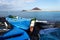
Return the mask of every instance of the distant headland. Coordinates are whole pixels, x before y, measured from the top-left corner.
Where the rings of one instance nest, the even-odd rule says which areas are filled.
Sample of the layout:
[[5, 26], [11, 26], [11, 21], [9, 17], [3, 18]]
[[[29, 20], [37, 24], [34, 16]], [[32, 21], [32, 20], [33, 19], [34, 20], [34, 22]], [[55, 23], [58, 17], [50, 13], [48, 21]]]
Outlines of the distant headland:
[[36, 8], [32, 8], [31, 10], [22, 10], [22, 12], [29, 11], [39, 11], [43, 10], [37, 7], [34, 7]]
[[26, 11], [28, 10], [22, 10], [22, 12]]
[[36, 7], [31, 10], [42, 10], [40, 8]]

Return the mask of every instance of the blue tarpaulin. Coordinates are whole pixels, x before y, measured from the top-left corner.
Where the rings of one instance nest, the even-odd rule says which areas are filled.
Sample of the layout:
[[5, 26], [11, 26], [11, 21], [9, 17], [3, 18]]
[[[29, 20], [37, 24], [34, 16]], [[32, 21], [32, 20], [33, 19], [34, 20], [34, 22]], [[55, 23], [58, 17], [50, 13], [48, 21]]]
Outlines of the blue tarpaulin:
[[28, 33], [23, 30], [16, 27], [15, 27], [9, 31], [2, 36], [0, 36], [0, 40], [30, 40], [29, 35], [27, 34]]
[[[48, 29], [43, 29], [43, 30], [40, 30], [39, 34], [40, 33], [40, 40], [60, 40], [60, 28], [48, 28]], [[29, 29], [29, 26], [30, 26], [30, 21], [31, 21], [31, 19], [26, 19], [26, 18], [18, 18], [18, 19], [14, 19], [14, 18], [8, 18], [8, 17], [6, 19], [11, 24], [13, 25], [13, 27], [17, 27], [17, 28], [20, 28], [26, 30]], [[25, 36], [22, 36], [23, 39]], [[20, 38], [19, 36], [18, 38]], [[14, 39], [13, 37], [12, 39]], [[17, 30], [15, 29], [15, 30]], [[17, 37], [16, 38], [17, 39]], [[11, 32], [12, 33], [12, 32]], [[9, 34], [10, 34], [10, 33]], [[6, 34], [7, 35], [7, 34]], [[13, 34], [12, 34], [13, 35]]]
[[47, 29], [42, 30], [38, 33], [40, 33], [40, 40], [60, 40], [60, 28], [49, 28]]
[[[31, 19], [21, 18], [15, 19], [17, 18], [12, 18], [6, 17], [6, 20], [12, 25], [12, 29], [11, 29], [4, 34], [5, 35], [0, 36], [0, 40], [30, 40], [29, 36], [26, 31], [23, 31], [28, 29], [29, 29], [30, 25], [30, 23]], [[23, 29], [24, 29], [25, 30], [23, 30]]]
[[29, 29], [30, 25], [30, 23], [31, 19], [24, 18], [20, 18], [20, 17], [17, 19], [7, 17], [6, 20], [11, 24], [16, 27], [26, 30]]

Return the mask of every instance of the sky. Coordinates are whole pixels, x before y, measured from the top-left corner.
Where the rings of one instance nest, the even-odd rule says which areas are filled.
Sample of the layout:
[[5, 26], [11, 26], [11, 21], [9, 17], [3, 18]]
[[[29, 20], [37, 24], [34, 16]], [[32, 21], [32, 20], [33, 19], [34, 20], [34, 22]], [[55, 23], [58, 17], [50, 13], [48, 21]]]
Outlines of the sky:
[[31, 10], [33, 8], [37, 7], [43, 10], [55, 10], [60, 11], [60, 0], [0, 0], [0, 11], [5, 11], [10, 10], [8, 11], [12, 10], [11, 11], [24, 10]]

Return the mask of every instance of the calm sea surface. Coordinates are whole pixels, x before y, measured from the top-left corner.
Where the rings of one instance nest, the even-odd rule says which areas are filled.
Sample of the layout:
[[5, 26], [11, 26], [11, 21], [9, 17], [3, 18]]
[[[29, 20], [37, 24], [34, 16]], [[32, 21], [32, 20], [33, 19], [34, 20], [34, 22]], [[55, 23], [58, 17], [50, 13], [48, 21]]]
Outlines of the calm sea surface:
[[26, 18], [35, 18], [39, 20], [43, 20], [52, 21], [60, 21], [60, 12], [47, 12], [49, 11], [41, 12], [26, 12], [14, 11], [0, 11], [0, 17], [5, 16], [12, 15], [19, 16], [23, 18], [23, 17]]

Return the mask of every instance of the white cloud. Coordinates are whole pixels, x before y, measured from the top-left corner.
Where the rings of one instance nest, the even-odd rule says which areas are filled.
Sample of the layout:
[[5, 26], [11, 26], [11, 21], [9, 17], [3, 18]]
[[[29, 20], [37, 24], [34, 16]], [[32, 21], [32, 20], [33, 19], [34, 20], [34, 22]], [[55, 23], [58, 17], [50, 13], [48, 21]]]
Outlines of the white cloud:
[[[0, 10], [3, 9], [4, 10], [10, 9], [10, 10], [20, 10], [25, 8], [26, 9], [28, 7], [29, 8], [29, 7], [32, 7], [34, 5], [34, 6], [37, 6], [36, 2], [37, 3], [37, 0], [0, 0]], [[50, 5], [51, 3], [50, 4], [49, 3], [47, 3], [49, 6], [45, 5], [46, 3], [45, 1], [47, 0], [44, 1], [44, 0], [43, 1], [40, 1], [40, 4], [38, 6], [40, 5], [40, 6], [42, 6], [43, 8], [47, 8], [52, 5]], [[60, 4], [60, 0], [59, 1], [56, 0], [57, 2], [56, 4], [54, 3], [54, 5], [52, 4], [53, 5], [52, 8], [54, 7], [54, 5], [57, 5], [59, 9], [60, 6], [59, 4]], [[42, 4], [44, 4], [43, 7]], [[45, 5], [46, 7], [44, 7], [44, 5]], [[42, 2], [45, 2], [45, 3]], [[50, 1], [48, 0], [48, 1]], [[27, 5], [29, 5], [27, 6]], [[35, 4], [36, 4], [36, 5]], [[1, 8], [2, 7], [2, 8]], [[51, 7], [50, 7], [51, 8]]]
[[[0, 0], [0, 7], [2, 9], [1, 7], [3, 7], [3, 9], [5, 10], [5, 9], [7, 10], [6, 8], [11, 9], [13, 10], [14, 9], [15, 10], [23, 9], [25, 7], [28, 6], [28, 3], [32, 3], [32, 2], [35, 2], [35, 0]], [[1, 6], [4, 5], [4, 6]], [[5, 7], [7, 7], [5, 8]]]
[[30, 2], [35, 2], [35, 0], [24, 0], [24, 1], [29, 3]]
[[14, 5], [18, 4], [16, 5], [20, 4], [24, 4], [28, 2], [28, 3], [35, 2], [35, 0], [0, 0], [0, 4], [6, 4], [10, 5], [9, 4]]
[[0, 11], [4, 11], [9, 10], [12, 8], [11, 4], [12, 3], [7, 1], [7, 0], [0, 0]]

